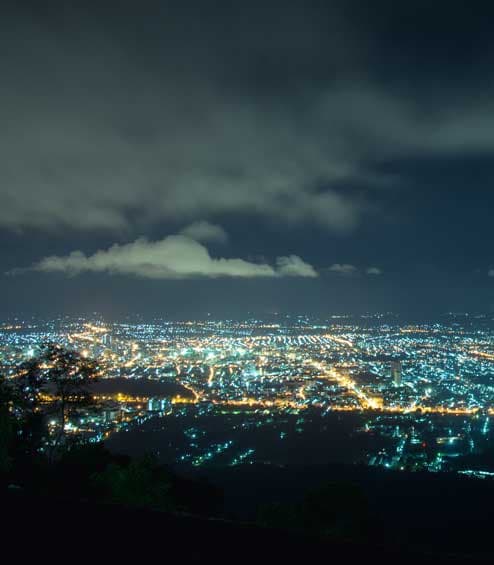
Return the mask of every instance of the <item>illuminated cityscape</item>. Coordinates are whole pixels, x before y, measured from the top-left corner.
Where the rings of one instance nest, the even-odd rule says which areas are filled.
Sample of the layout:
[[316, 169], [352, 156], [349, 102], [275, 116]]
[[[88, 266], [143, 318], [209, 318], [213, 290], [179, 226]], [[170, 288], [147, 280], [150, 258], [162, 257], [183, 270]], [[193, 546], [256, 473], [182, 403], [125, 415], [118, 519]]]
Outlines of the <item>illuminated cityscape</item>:
[[492, 421], [494, 414], [494, 325], [486, 316], [448, 315], [440, 322], [411, 325], [389, 316], [334, 317], [324, 321], [303, 317], [279, 317], [274, 321], [203, 321], [136, 323], [107, 323], [92, 320], [14, 321], [1, 326], [1, 372], [14, 379], [20, 364], [34, 355], [41, 343], [55, 342], [96, 360], [98, 378], [92, 386], [96, 405], [77, 410], [65, 424], [66, 432], [93, 442], [105, 439], [108, 446], [131, 452], [148, 451], [179, 467], [226, 466], [255, 463], [282, 465], [304, 461], [357, 463], [399, 470], [453, 471], [484, 478], [494, 474], [494, 470], [466, 463], [493, 446]]

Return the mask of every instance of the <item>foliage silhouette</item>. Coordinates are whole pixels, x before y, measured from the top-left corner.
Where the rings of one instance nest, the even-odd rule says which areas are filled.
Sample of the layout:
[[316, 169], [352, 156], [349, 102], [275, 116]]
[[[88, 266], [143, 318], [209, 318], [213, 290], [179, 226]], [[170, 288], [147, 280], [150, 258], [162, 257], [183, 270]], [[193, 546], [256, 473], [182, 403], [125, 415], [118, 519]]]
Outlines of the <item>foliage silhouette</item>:
[[[41, 451], [44, 445], [48, 446], [47, 454], [50, 461], [59, 455], [60, 449], [67, 444], [66, 426], [69, 418], [76, 410], [94, 403], [91, 392], [91, 383], [96, 379], [96, 365], [94, 361], [86, 358], [76, 351], [66, 349], [57, 344], [50, 343], [42, 345], [39, 355], [21, 365], [16, 378], [12, 379], [15, 413], [20, 424], [20, 436], [27, 453], [33, 456]], [[51, 434], [47, 424], [54, 421], [56, 428]], [[50, 435], [50, 441], [46, 440]]]
[[265, 526], [302, 531], [320, 536], [342, 538], [349, 537], [353, 539], [365, 535], [368, 524], [369, 513], [367, 500], [362, 490], [355, 484], [343, 482], [330, 482], [319, 488], [308, 492], [301, 501], [288, 504], [275, 504], [261, 508], [259, 515], [259, 522]]
[[164, 510], [169, 510], [173, 508], [172, 498], [170, 493], [171, 487], [171, 475], [166, 469], [158, 464], [155, 459], [149, 456], [132, 460], [126, 467], [113, 463], [108, 466], [103, 472], [97, 473], [93, 476], [94, 486], [100, 490], [104, 501], [131, 506], [153, 508]]

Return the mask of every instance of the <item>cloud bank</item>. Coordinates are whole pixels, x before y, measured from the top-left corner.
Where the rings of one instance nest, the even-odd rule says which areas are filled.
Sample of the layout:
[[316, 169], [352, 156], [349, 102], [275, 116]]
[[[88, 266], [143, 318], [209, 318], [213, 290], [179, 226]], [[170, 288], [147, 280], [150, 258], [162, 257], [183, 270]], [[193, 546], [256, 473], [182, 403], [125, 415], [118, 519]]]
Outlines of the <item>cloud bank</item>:
[[[378, 20], [361, 2], [357, 18], [350, 8], [351, 2], [303, 2], [237, 3], [219, 2], [205, 10], [198, 1], [192, 10], [187, 2], [146, 2], [146, 8], [135, 2], [84, 2], [84, 10], [74, 3], [54, 1], [40, 8], [29, 3], [29, 14], [19, 11], [0, 21], [0, 49], [10, 55], [1, 59], [0, 121], [2, 125], [0, 149], [2, 155], [0, 227], [16, 230], [106, 230], [142, 234], [144, 226], [173, 221], [178, 224], [232, 214], [253, 215], [276, 224], [305, 224], [336, 232], [353, 231], [368, 214], [380, 211], [380, 198], [400, 181], [380, 165], [396, 159], [494, 150], [494, 108], [491, 86], [482, 87], [482, 58], [477, 56], [477, 77], [451, 85], [444, 79], [431, 86], [429, 76], [451, 77], [465, 70], [456, 59], [454, 68], [444, 72], [444, 58], [433, 73], [434, 57], [428, 52], [420, 64], [403, 65], [392, 59], [397, 51], [410, 58], [417, 54], [416, 35], [409, 39], [405, 22], [425, 22], [437, 16], [429, 10], [388, 22], [396, 9], [380, 10]], [[445, 17], [438, 9], [438, 26], [431, 25], [434, 46], [440, 46]], [[393, 46], [399, 36], [400, 48]]]
[[58, 272], [70, 275], [76, 275], [86, 272], [131, 275], [144, 278], [157, 279], [214, 278], [224, 277], [245, 278], [314, 277], [319, 276], [314, 268], [296, 255], [276, 258], [274, 266], [267, 263], [256, 263], [237, 258], [213, 258], [203, 244], [185, 235], [172, 235], [158, 241], [149, 241], [142, 237], [133, 242], [122, 245], [116, 244], [105, 250], [100, 250], [89, 256], [80, 251], [75, 251], [66, 256], [48, 256], [32, 266], [29, 270], [44, 272]]

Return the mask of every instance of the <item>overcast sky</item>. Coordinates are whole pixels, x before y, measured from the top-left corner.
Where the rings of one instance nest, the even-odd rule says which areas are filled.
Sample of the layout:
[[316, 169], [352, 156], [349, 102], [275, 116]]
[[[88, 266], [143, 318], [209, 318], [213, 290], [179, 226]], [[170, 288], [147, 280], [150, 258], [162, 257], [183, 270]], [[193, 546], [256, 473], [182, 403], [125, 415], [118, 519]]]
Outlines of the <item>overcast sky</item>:
[[111, 1], [27, 1], [3, 2], [0, 11], [0, 210], [2, 315], [100, 312], [117, 317], [134, 313], [172, 317], [237, 316], [275, 312], [320, 314], [387, 311], [431, 315], [446, 311], [494, 311], [494, 254], [491, 249], [494, 178], [494, 10], [475, 2], [309, 1]]

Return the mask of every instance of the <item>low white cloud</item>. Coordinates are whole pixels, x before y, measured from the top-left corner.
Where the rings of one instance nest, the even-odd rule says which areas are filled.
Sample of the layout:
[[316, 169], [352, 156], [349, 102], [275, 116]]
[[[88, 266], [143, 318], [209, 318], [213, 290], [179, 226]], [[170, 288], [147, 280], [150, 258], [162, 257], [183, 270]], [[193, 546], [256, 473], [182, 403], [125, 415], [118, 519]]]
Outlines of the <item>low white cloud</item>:
[[282, 276], [309, 277], [317, 277], [318, 275], [313, 266], [304, 261], [299, 256], [293, 255], [285, 257], [280, 257], [276, 259], [277, 272]]
[[228, 240], [228, 235], [224, 229], [221, 226], [204, 221], [197, 221], [183, 228], [180, 233], [193, 239], [200, 242], [212, 242], [225, 244]]
[[382, 269], [374, 266], [365, 268], [360, 268], [356, 266], [351, 264], [341, 263], [335, 263], [328, 268], [327, 271], [338, 275], [349, 276], [359, 276], [364, 274], [368, 276], [380, 276], [384, 273]]
[[329, 267], [328, 270], [329, 272], [342, 275], [352, 275], [357, 273], [358, 271], [357, 267], [353, 265], [349, 264], [344, 264], [336, 263]]
[[488, 272], [488, 276], [492, 278], [494, 278], [494, 268], [490, 268]]
[[142, 237], [133, 242], [122, 245], [116, 244], [105, 250], [100, 250], [91, 255], [87, 255], [80, 251], [74, 251], [66, 256], [49, 256], [34, 264], [29, 270], [45, 272], [59, 272], [74, 276], [84, 272], [93, 272], [128, 275], [156, 279], [177, 279], [201, 277], [215, 278], [222, 277], [255, 278], [270, 278], [294, 276], [299, 277], [316, 277], [317, 273], [313, 267], [297, 256], [278, 257], [273, 265], [266, 262], [257, 263], [238, 258], [213, 258], [204, 244], [184, 235], [171, 235], [159, 241], [149, 241]]
[[383, 270], [377, 267], [368, 267], [366, 270], [366, 274], [372, 276], [379, 276], [383, 274]]

